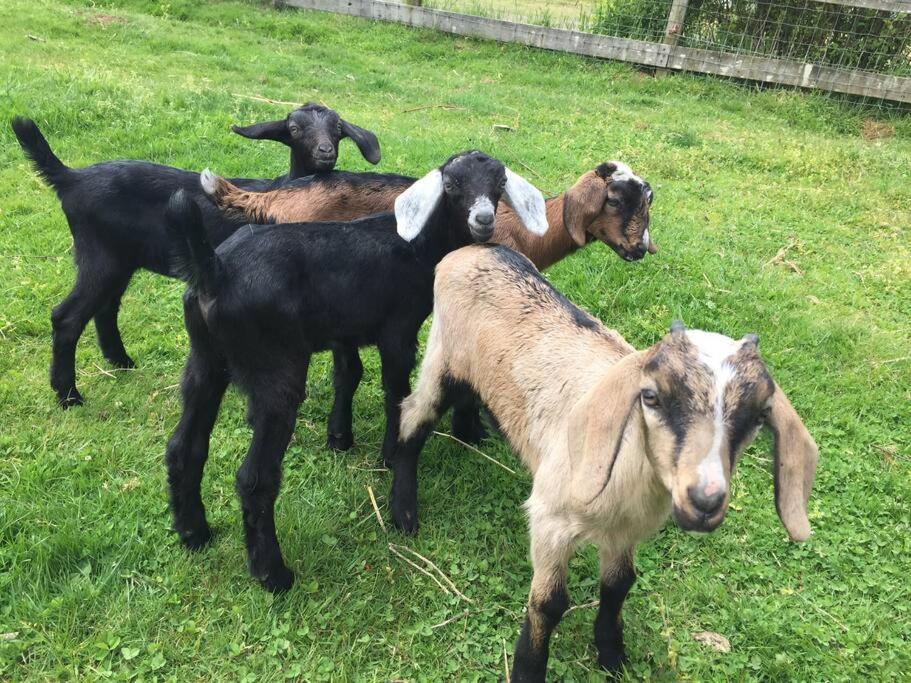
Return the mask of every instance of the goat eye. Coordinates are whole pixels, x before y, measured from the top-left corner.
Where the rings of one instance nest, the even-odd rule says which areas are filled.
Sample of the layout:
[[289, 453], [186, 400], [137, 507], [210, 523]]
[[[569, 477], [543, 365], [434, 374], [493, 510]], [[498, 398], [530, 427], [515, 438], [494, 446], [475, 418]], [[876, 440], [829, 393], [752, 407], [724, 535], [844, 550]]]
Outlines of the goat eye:
[[619, 206], [620, 203], [619, 200], [615, 199], [608, 198], [606, 203], [611, 206], [614, 207]]
[[650, 389], [645, 389], [641, 391], [641, 397], [642, 401], [646, 406], [651, 407], [656, 407], [659, 405], [659, 401], [658, 396], [656, 392]]
[[455, 189], [455, 185], [451, 182], [449, 181], [445, 181], [444, 184], [444, 191], [448, 193], [451, 192]]

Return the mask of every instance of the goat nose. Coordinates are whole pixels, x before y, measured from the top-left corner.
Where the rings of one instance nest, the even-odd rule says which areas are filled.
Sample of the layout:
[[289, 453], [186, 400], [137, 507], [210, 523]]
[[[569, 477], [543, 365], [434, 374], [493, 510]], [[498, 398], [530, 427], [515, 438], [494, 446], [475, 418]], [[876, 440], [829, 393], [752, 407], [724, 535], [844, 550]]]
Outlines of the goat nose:
[[493, 212], [494, 211], [486, 210], [484, 211], [479, 211], [475, 216], [475, 220], [479, 223], [485, 226], [489, 226], [494, 222], [495, 216]]
[[326, 143], [322, 143], [318, 145], [318, 151], [324, 154], [331, 154], [334, 150], [333, 145]]
[[706, 489], [699, 487], [690, 487], [688, 490], [689, 497], [693, 505], [701, 512], [708, 516], [712, 516], [719, 510], [723, 503], [726, 493], [724, 488], [720, 488], [712, 493], [707, 494]]

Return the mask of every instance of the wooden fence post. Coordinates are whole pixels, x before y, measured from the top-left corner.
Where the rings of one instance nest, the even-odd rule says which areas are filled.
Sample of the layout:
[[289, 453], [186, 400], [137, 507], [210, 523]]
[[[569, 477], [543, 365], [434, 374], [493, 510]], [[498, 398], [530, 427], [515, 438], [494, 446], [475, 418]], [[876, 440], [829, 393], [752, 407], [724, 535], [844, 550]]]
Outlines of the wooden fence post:
[[[688, 0], [673, 0], [669, 13], [663, 43], [672, 48], [677, 45], [678, 39], [680, 34], [683, 30], [688, 4]], [[668, 69], [658, 69], [655, 76], [662, 76], [666, 75], [671, 71]]]

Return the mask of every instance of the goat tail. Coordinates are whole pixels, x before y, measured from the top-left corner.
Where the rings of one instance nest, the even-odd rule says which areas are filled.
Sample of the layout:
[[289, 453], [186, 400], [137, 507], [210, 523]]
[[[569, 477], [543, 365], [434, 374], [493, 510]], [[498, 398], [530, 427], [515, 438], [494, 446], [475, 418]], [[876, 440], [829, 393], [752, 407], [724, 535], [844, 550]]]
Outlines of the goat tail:
[[242, 221], [269, 222], [265, 220], [261, 220], [255, 206], [250, 205], [257, 203], [250, 201], [252, 193], [246, 192], [229, 181], [206, 168], [200, 173], [200, 184], [203, 191], [214, 205], [229, 219]]
[[72, 172], [70, 168], [64, 165], [51, 149], [47, 141], [34, 121], [28, 118], [16, 116], [12, 119], [11, 126], [16, 137], [25, 154], [29, 159], [38, 174], [51, 186], [56, 190], [61, 189], [66, 183]]
[[171, 273], [185, 282], [199, 294], [214, 298], [217, 293], [221, 264], [206, 234], [201, 209], [194, 199], [183, 188], [171, 194], [165, 213], [166, 223], [172, 239]]

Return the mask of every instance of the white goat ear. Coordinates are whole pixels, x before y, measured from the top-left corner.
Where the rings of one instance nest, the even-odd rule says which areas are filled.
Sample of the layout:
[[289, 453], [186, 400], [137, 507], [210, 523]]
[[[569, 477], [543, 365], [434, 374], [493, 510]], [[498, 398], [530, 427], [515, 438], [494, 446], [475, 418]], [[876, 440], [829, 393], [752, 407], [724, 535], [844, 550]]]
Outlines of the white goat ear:
[[395, 199], [394, 208], [398, 234], [407, 241], [412, 241], [422, 230], [442, 198], [443, 194], [443, 183], [442, 174], [439, 169], [434, 169], [422, 178], [418, 180]]
[[534, 234], [540, 236], [545, 234], [549, 227], [547, 222], [545, 201], [541, 192], [525, 179], [507, 168], [506, 173], [507, 180], [504, 190], [504, 200], [513, 210], [528, 230]]

